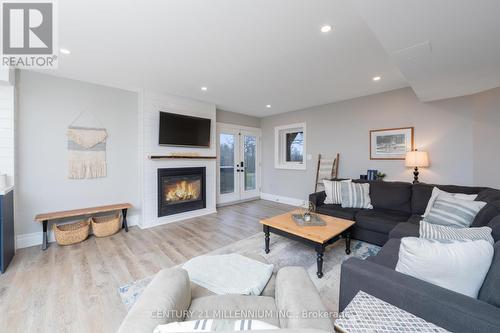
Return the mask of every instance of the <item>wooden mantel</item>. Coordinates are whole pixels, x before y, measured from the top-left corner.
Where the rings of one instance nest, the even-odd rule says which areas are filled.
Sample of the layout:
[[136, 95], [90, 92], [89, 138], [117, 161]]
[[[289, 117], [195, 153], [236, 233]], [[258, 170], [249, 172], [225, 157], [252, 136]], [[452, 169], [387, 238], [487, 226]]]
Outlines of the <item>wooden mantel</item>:
[[151, 155], [150, 154], [149, 159], [153, 160], [160, 159], [215, 159], [218, 157], [214, 156], [207, 156], [187, 155]]

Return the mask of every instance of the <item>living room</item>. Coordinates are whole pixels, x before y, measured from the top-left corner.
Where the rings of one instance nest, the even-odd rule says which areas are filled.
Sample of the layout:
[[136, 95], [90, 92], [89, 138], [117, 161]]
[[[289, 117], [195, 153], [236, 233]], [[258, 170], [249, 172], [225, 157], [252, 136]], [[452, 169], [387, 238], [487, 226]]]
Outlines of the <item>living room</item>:
[[294, 332], [394, 332], [478, 332], [500, 331], [498, 282], [500, 275], [500, 157], [496, 154], [500, 133], [500, 24], [497, 17], [500, 7], [494, 0], [466, 1], [271, 0], [267, 1], [192, 0], [155, 2], [57, 2], [45, 0], [36, 3], [2, 0], [2, 66], [0, 78], [0, 330], [7, 332], [179, 332], [252, 330]]

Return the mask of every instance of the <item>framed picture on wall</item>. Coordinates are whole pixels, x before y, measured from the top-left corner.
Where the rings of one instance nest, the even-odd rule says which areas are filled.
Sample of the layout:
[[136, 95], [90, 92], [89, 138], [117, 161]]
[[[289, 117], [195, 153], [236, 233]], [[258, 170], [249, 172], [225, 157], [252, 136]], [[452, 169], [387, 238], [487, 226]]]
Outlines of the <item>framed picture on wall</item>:
[[404, 160], [405, 158], [406, 152], [414, 150], [414, 127], [406, 127], [404, 128], [398, 128], [374, 130], [370, 130], [370, 160]]

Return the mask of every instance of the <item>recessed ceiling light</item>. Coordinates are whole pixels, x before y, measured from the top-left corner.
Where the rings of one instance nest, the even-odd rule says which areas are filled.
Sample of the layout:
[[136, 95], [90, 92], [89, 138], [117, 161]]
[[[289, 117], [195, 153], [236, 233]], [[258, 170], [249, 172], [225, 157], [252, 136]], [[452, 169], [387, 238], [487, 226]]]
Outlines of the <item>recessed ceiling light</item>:
[[381, 80], [381, 77], [380, 76], [376, 76], [372, 78], [373, 81], [377, 81]]
[[205, 86], [204, 86], [202, 87], [201, 88], [202, 91], [206, 91], [209, 89]]
[[267, 103], [266, 108], [271, 108], [272, 107], [269, 103], [268, 105]]
[[60, 53], [64, 54], [68, 54], [67, 55], [71, 53], [70, 50], [63, 48], [61, 48], [60, 51]]
[[331, 31], [332, 29], [333, 28], [329, 25], [325, 25], [321, 27], [321, 32], [326, 33]]

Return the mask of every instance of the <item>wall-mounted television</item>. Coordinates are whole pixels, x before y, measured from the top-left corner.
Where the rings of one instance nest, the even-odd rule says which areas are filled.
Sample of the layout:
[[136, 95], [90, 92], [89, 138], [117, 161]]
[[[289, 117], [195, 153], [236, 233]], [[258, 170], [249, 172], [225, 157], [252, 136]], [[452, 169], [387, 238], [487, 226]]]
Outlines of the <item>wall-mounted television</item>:
[[165, 112], [160, 112], [159, 131], [159, 145], [172, 146], [208, 147], [210, 146], [210, 141], [211, 119], [183, 115]]

